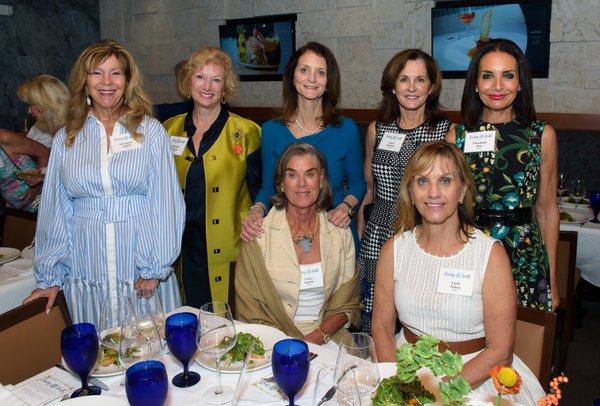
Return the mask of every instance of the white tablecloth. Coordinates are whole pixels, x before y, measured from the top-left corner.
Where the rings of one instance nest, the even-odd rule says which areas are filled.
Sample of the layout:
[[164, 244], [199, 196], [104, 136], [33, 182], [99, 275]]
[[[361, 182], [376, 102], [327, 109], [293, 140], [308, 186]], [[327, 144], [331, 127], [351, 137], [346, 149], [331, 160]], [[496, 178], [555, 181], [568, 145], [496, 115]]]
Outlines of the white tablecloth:
[[[596, 286], [600, 287], [600, 224], [586, 222], [582, 227], [578, 224], [570, 224], [560, 223], [560, 229], [566, 231], [578, 231], [578, 236], [577, 255], [576, 264], [582, 271], [581, 277]], [[561, 207], [561, 211], [572, 211], [583, 214], [592, 218], [593, 214], [590, 208], [579, 208], [575, 209], [571, 208]]]
[[19, 306], [22, 302], [36, 287], [36, 283], [32, 267], [32, 260], [24, 258], [16, 259], [18, 260], [3, 264], [0, 268], [0, 314]]

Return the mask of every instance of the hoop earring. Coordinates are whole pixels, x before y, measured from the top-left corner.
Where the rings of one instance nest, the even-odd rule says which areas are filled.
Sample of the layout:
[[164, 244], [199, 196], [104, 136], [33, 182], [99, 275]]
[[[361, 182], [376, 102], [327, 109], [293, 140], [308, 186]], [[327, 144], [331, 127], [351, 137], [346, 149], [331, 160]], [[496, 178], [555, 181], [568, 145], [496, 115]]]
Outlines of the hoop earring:
[[226, 104], [227, 101], [224, 95], [222, 95], [220, 99], [220, 101], [222, 104]]

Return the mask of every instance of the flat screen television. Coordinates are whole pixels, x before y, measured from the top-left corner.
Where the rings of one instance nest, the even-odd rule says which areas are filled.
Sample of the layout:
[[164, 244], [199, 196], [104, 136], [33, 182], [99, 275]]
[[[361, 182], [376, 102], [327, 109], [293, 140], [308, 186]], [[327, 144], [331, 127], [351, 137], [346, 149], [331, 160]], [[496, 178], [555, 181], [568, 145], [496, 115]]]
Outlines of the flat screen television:
[[220, 42], [221, 49], [229, 54], [233, 61], [236, 70], [242, 81], [256, 81], [281, 80], [286, 63], [289, 58], [296, 50], [295, 37], [295, 23], [297, 19], [297, 14], [286, 14], [255, 17], [250, 18], [226, 20], [225, 24], [219, 26]]
[[432, 55], [438, 63], [444, 78], [464, 78], [474, 52], [487, 41], [496, 38], [505, 38], [514, 41], [526, 55], [533, 77], [547, 79], [549, 67], [551, 0], [472, 0], [470, 1], [449, 1], [437, 2], [431, 11], [432, 21]]

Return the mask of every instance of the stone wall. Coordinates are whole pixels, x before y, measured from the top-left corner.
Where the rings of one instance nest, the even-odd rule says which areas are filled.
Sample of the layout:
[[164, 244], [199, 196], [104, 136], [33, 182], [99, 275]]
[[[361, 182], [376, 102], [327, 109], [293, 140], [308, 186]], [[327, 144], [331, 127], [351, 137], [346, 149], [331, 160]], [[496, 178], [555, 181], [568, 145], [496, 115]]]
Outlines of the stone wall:
[[[123, 42], [136, 56], [146, 77], [146, 85], [155, 103], [180, 101], [175, 86], [172, 67], [180, 60], [186, 58], [197, 48], [205, 46], [218, 46], [218, 25], [229, 19], [274, 14], [297, 13], [297, 44], [301, 45], [311, 40], [321, 41], [334, 51], [342, 70], [342, 106], [348, 108], [375, 108], [379, 99], [379, 84], [381, 72], [391, 56], [402, 49], [418, 47], [430, 52], [430, 10], [435, 1], [423, 0], [100, 0], [102, 36], [114, 38]], [[537, 111], [550, 112], [600, 113], [600, 9], [596, 0], [553, 0], [552, 8], [550, 76], [546, 79], [533, 79]], [[232, 104], [243, 106], [271, 106], [279, 104], [280, 82], [243, 82]], [[442, 102], [449, 110], [458, 110], [464, 81], [445, 79]]]

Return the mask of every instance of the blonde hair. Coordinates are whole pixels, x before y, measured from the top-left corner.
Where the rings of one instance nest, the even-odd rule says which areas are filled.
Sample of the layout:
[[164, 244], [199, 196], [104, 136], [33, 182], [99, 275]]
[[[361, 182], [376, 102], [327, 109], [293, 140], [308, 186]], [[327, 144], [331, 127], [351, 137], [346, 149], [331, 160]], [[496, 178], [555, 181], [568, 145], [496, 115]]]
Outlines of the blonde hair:
[[404, 171], [397, 200], [396, 209], [397, 220], [392, 229], [394, 233], [410, 231], [417, 225], [422, 223], [422, 217], [412, 202], [409, 189], [416, 176], [432, 168], [437, 157], [445, 159], [455, 166], [459, 179], [463, 186], [466, 186], [462, 204], [458, 205], [459, 226], [458, 235], [463, 234], [470, 238], [470, 229], [473, 225], [473, 199], [475, 190], [474, 181], [470, 170], [463, 154], [455, 145], [442, 140], [428, 142], [421, 145], [409, 160]]
[[185, 99], [190, 99], [190, 90], [191, 78], [196, 70], [203, 67], [207, 64], [210, 63], [222, 66], [224, 70], [223, 102], [228, 103], [233, 96], [239, 84], [239, 79], [233, 67], [233, 63], [229, 55], [218, 48], [212, 47], [207, 47], [199, 49], [191, 55], [189, 59], [181, 67], [177, 77], [178, 90]]
[[65, 146], [71, 147], [77, 135], [84, 125], [89, 111], [91, 107], [87, 105], [86, 100], [88, 95], [87, 86], [88, 73], [101, 64], [111, 56], [115, 56], [122, 66], [126, 81], [123, 104], [125, 111], [125, 126], [136, 141], [140, 141], [144, 136], [136, 131], [144, 116], [153, 114], [152, 105], [150, 99], [142, 87], [142, 76], [131, 54], [117, 41], [106, 39], [93, 44], [84, 50], [75, 63], [69, 78], [69, 85], [72, 95], [67, 116]]
[[67, 86], [60, 80], [54, 76], [43, 74], [35, 76], [19, 85], [16, 92], [19, 99], [24, 102], [37, 107], [41, 114], [35, 124], [39, 129], [52, 135], [66, 123], [67, 109], [70, 96]]

